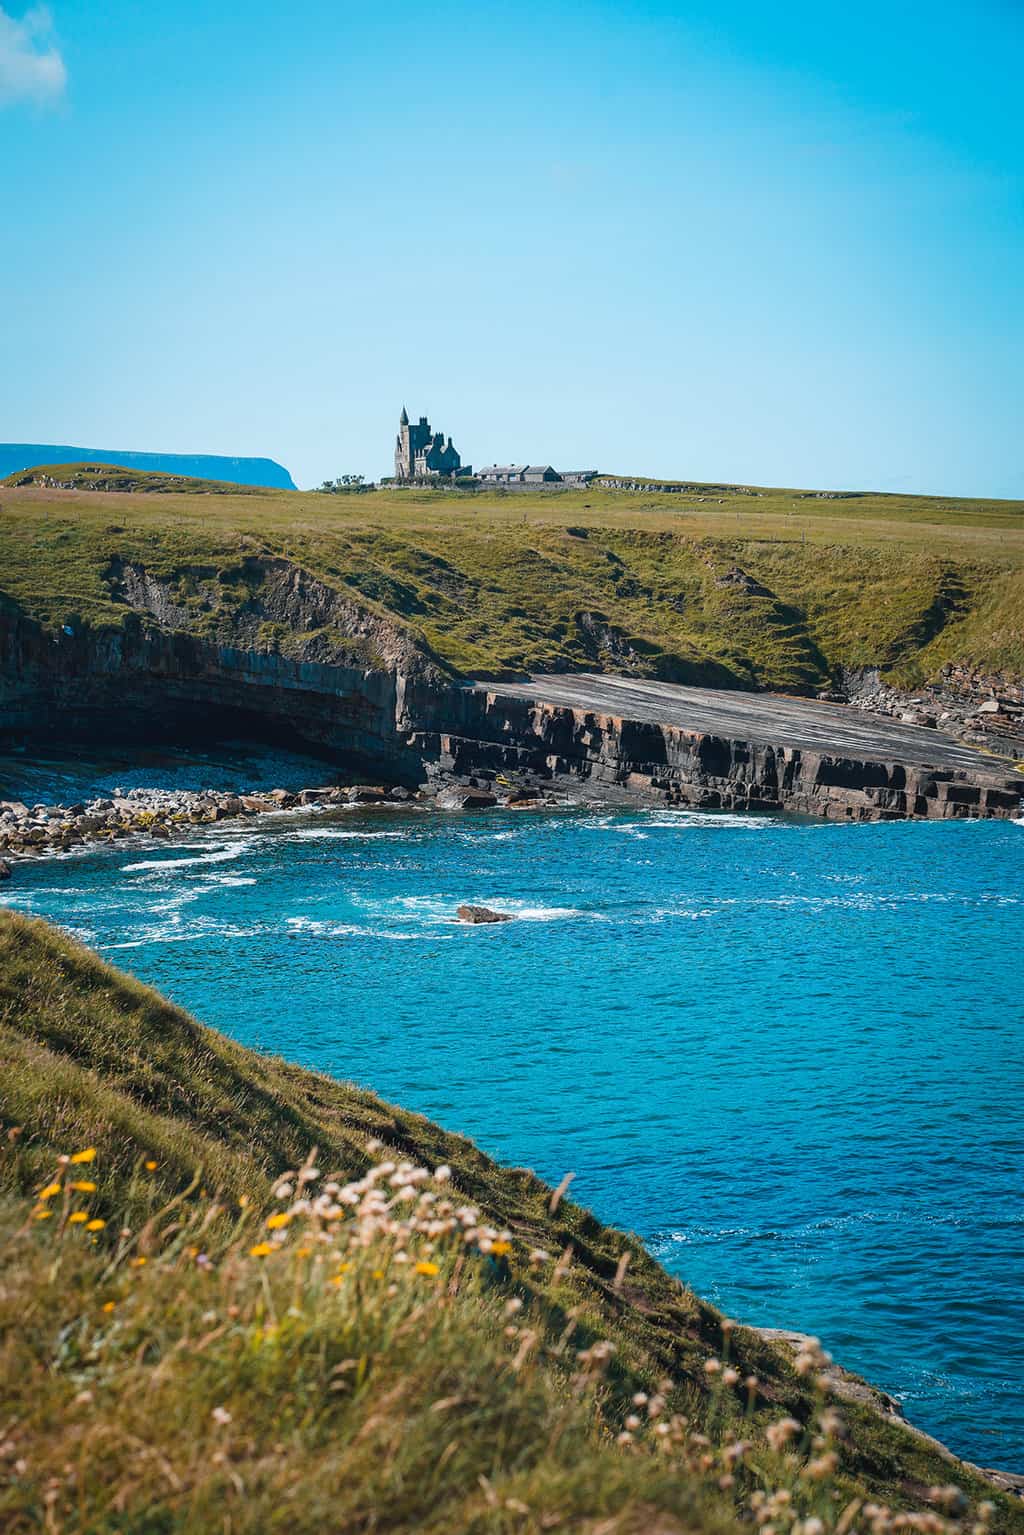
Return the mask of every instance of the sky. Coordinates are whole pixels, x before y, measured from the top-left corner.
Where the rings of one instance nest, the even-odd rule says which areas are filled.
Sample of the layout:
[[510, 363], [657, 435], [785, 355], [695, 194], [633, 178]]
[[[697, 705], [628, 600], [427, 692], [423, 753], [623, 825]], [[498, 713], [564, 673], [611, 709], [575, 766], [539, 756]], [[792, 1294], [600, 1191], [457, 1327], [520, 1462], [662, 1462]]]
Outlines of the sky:
[[150, 451], [272, 456], [305, 487], [342, 473], [389, 474], [400, 408], [452, 435], [465, 461], [551, 463], [561, 468], [775, 485], [1024, 497], [1024, 0], [736, 1], [574, 0], [410, 3], [337, 0], [57, 0], [47, 9], [0, 0], [0, 439]]

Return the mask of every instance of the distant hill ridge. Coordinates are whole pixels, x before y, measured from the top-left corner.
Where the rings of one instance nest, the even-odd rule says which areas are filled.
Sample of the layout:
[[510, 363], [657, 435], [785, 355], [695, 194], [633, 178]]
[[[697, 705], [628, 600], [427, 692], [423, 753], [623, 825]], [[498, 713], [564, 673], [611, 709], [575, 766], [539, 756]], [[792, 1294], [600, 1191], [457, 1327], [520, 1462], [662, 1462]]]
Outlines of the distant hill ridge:
[[64, 445], [0, 443], [0, 478], [22, 470], [42, 465], [109, 464], [142, 471], [159, 472], [238, 484], [289, 490], [296, 489], [290, 473], [276, 461], [266, 458], [237, 458], [213, 455], [192, 455], [118, 451]]

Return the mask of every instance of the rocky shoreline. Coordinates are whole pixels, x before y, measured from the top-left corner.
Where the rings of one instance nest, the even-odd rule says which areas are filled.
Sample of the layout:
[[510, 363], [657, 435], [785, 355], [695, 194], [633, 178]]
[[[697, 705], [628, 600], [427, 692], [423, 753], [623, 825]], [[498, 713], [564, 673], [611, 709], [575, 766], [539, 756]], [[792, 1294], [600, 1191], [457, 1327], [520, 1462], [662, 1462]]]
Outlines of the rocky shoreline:
[[147, 788], [117, 789], [109, 795], [69, 804], [56, 803], [28, 805], [20, 800], [0, 800], [0, 880], [10, 877], [13, 862], [49, 856], [88, 845], [105, 846], [130, 837], [169, 840], [196, 827], [256, 818], [266, 814], [300, 809], [323, 810], [353, 807], [432, 805], [441, 810], [536, 809], [565, 802], [535, 789], [517, 790], [510, 786], [497, 794], [468, 784], [453, 783], [437, 791], [411, 790], [401, 785], [326, 785], [293, 791], [282, 788], [255, 791], [173, 790]]

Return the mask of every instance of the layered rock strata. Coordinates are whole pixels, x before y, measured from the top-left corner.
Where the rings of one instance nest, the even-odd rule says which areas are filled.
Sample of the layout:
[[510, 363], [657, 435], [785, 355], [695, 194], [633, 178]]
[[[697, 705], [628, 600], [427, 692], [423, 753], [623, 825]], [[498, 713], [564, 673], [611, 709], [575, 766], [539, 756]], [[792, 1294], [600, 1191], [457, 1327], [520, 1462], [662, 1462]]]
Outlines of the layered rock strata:
[[112, 595], [126, 607], [120, 627], [94, 628], [74, 621], [51, 633], [9, 604], [0, 604], [0, 742], [26, 736], [183, 740], [249, 734], [322, 754], [337, 772], [370, 776], [411, 789], [426, 785], [445, 796], [441, 803], [485, 809], [490, 797], [527, 808], [539, 789], [620, 802], [633, 800], [710, 809], [777, 811], [844, 819], [1008, 817], [1019, 813], [1024, 783], [1009, 767], [931, 731], [887, 724], [882, 732], [865, 729], [863, 713], [833, 704], [682, 688], [611, 677], [532, 679], [502, 686], [472, 687], [454, 678], [414, 633], [285, 560], [256, 557], [243, 563], [237, 590], [213, 573], [193, 572], [175, 584], [138, 566], [112, 562], [108, 574]]

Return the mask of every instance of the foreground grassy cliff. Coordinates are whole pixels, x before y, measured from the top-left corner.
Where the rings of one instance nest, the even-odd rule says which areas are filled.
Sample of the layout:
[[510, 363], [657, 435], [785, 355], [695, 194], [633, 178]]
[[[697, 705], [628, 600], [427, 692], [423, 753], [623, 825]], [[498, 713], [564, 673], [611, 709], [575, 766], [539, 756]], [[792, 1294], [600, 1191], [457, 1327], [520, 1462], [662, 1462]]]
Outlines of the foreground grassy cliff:
[[734, 1328], [662, 1270], [635, 1239], [606, 1227], [522, 1169], [501, 1169], [466, 1141], [349, 1086], [253, 1053], [216, 1034], [44, 924], [0, 911], [0, 1231], [0, 1525], [9, 1530], [338, 1530], [712, 1532], [759, 1526], [766, 1535], [946, 1528], [951, 1515], [981, 1527], [1024, 1529], [1020, 1506], [865, 1401], [837, 1401], [813, 1348], [795, 1361], [744, 1328]]
[[[269, 492], [204, 495], [0, 488], [0, 602], [48, 627], [120, 627], [135, 609], [121, 579], [127, 566], [160, 584], [164, 602], [147, 616], [155, 622], [171, 603], [177, 624], [215, 639], [258, 603], [268, 561], [287, 561], [361, 608], [400, 627], [412, 643], [446, 670], [477, 675], [601, 667], [676, 680], [793, 690], [825, 686], [845, 668], [873, 667], [914, 685], [950, 665], [1024, 678], [1024, 507], [1021, 503], [857, 494], [823, 497], [799, 491], [697, 486], [685, 493], [591, 488], [532, 494], [384, 490], [356, 496]], [[265, 623], [253, 643], [268, 652], [309, 640], [284, 623]]]

